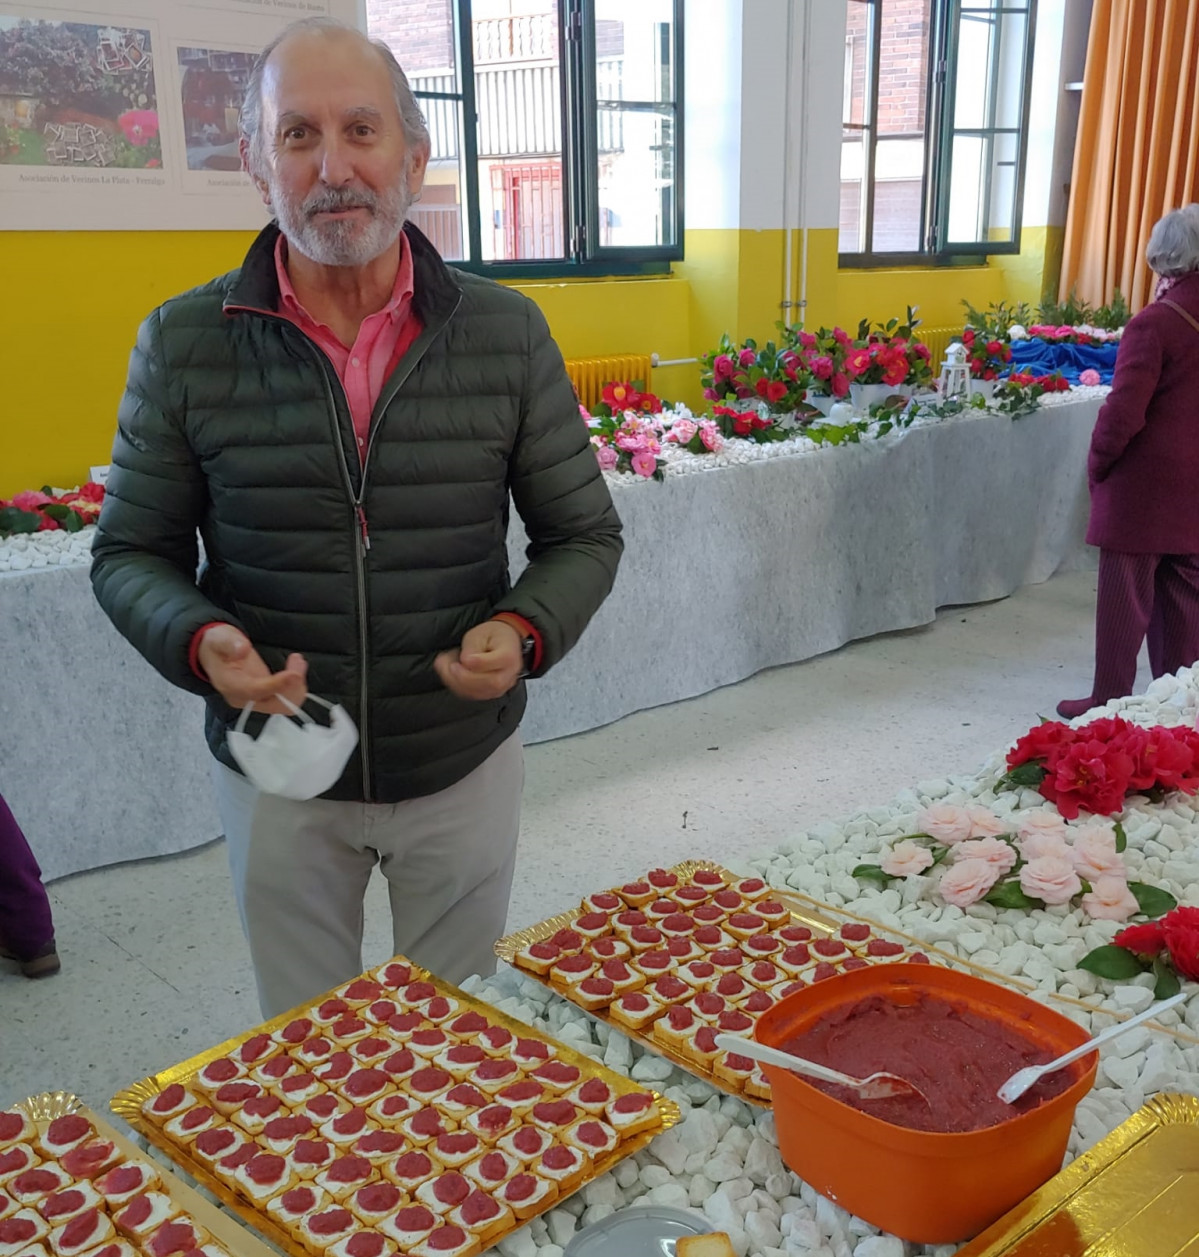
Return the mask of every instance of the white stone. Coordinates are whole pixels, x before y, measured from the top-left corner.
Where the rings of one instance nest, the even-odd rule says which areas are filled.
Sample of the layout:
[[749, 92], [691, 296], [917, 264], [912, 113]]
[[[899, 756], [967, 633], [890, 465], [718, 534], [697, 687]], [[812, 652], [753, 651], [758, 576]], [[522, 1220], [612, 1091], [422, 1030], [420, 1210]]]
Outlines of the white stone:
[[743, 1166], [736, 1156], [725, 1153], [716, 1155], [708, 1162], [704, 1172], [708, 1178], [719, 1184], [742, 1176]]
[[683, 1145], [677, 1132], [672, 1129], [656, 1137], [650, 1146], [651, 1151], [673, 1176], [678, 1177], [684, 1173], [689, 1153]]
[[689, 1202], [692, 1207], [701, 1207], [708, 1196], [715, 1191], [716, 1185], [700, 1173], [691, 1178], [688, 1191], [689, 1197]]
[[649, 1199], [653, 1204], [666, 1207], [685, 1208], [689, 1206], [689, 1194], [687, 1189], [683, 1184], [672, 1181], [653, 1188], [649, 1193]]
[[905, 1257], [905, 1247], [903, 1241], [894, 1236], [886, 1235], [873, 1235], [862, 1239], [853, 1250], [853, 1257]]
[[773, 1198], [781, 1202], [786, 1200], [791, 1189], [792, 1181], [788, 1173], [769, 1175], [765, 1181], [765, 1189]]
[[498, 1248], [503, 1257], [537, 1257], [537, 1245], [529, 1227], [525, 1226], [517, 1231], [510, 1233], [498, 1242]]
[[639, 1181], [639, 1168], [634, 1160], [624, 1160], [617, 1164], [612, 1173], [615, 1180], [621, 1188], [628, 1189]]
[[663, 1165], [647, 1165], [642, 1168], [640, 1172], [641, 1181], [647, 1189], [652, 1189], [672, 1181], [672, 1173]]
[[583, 1200], [588, 1207], [598, 1205], [606, 1205], [614, 1208], [620, 1205], [623, 1199], [619, 1185], [611, 1174], [605, 1174], [587, 1183], [580, 1193]]
[[1153, 1003], [1153, 991], [1145, 987], [1134, 985], [1119, 985], [1111, 992], [1110, 1001], [1119, 1008], [1133, 1013], [1137, 1013], [1142, 1011]]
[[671, 1076], [674, 1067], [669, 1061], [652, 1053], [646, 1053], [632, 1066], [631, 1076], [634, 1080], [648, 1082], [663, 1081]]
[[744, 1228], [750, 1242], [751, 1250], [757, 1252], [766, 1247], [776, 1246], [782, 1242], [781, 1231], [771, 1218], [760, 1212], [751, 1212], [745, 1216]]
[[544, 1215], [551, 1241], [564, 1247], [571, 1241], [576, 1229], [576, 1219], [572, 1214], [560, 1208], [555, 1208]]
[[717, 1190], [703, 1201], [703, 1212], [715, 1229], [729, 1231], [733, 1228], [741, 1229], [742, 1215], [733, 1202]]
[[682, 1146], [690, 1153], [709, 1153], [715, 1149], [720, 1138], [716, 1121], [710, 1113], [703, 1109], [695, 1109], [686, 1120], [674, 1129]]
[[553, 1244], [546, 1244], [540, 1246], [537, 1251], [538, 1257], [563, 1257], [564, 1250], [561, 1246]]
[[784, 1167], [779, 1151], [762, 1137], [755, 1137], [750, 1144], [744, 1160], [745, 1173], [755, 1184], [764, 1185], [772, 1175], [780, 1175], [784, 1173]]
[[731, 1201], [735, 1202], [742, 1199], [751, 1197], [754, 1189], [751, 1181], [747, 1178], [734, 1178], [720, 1184], [717, 1190]]

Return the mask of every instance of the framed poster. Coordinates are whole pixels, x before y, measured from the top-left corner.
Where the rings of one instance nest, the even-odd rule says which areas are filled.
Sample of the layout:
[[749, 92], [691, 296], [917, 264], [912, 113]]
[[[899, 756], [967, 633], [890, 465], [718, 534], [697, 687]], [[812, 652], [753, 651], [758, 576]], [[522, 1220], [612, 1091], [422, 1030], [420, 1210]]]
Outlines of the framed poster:
[[84, 0], [85, 7], [0, 0], [0, 228], [11, 230], [141, 230], [254, 229], [266, 222], [266, 211], [241, 167], [238, 152], [238, 113], [246, 82], [259, 51], [289, 22], [309, 16], [328, 16], [365, 29], [358, 0]]

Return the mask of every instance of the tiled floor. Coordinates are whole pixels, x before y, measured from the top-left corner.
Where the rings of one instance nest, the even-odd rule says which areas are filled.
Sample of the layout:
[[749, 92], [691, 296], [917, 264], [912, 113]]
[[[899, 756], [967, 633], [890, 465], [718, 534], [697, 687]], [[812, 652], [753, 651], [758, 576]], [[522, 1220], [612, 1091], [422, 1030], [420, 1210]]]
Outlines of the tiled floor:
[[[762, 851], [797, 829], [882, 801], [920, 779], [974, 769], [985, 755], [1017, 736], [1061, 697], [1084, 694], [1090, 679], [1094, 575], [1075, 572], [993, 604], [943, 611], [933, 626], [859, 642], [813, 661], [778, 669], [692, 701], [637, 714], [601, 730], [529, 748], [521, 852], [509, 923], [514, 928], [571, 906], [584, 892], [662, 864], [700, 855], [730, 860]], [[37, 984], [0, 970], [0, 1105], [46, 1089], [72, 1089], [101, 1110], [119, 1087], [217, 1042], [258, 1020], [250, 970], [228, 884], [222, 843], [192, 853], [81, 874], [51, 885], [64, 972]], [[367, 960], [383, 959], [389, 952], [385, 895], [377, 878], [368, 903]]]

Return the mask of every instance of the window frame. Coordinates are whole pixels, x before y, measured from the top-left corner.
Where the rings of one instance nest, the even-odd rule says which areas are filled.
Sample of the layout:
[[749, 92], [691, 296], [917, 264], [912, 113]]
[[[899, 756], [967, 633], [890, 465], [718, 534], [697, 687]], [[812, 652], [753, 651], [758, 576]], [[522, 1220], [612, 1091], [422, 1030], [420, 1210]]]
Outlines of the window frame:
[[684, 223], [683, 160], [684, 0], [671, 0], [674, 98], [666, 107], [674, 112], [674, 242], [666, 245], [606, 246], [599, 244], [599, 169], [596, 66], [596, 0], [558, 0], [559, 105], [562, 119], [562, 151], [563, 241], [565, 258], [484, 260], [482, 256], [477, 115], [472, 0], [450, 0], [459, 92], [413, 91], [417, 101], [444, 100], [459, 108], [463, 201], [461, 210], [464, 240], [471, 257], [448, 261], [451, 266], [498, 280], [536, 280], [581, 277], [665, 275], [670, 273], [671, 263], [683, 259]]
[[[962, 15], [962, 0], [932, 0], [925, 107], [925, 146], [922, 182], [920, 236], [925, 246], [919, 250], [879, 251], [869, 247], [860, 251], [838, 253], [838, 266], [843, 269], [949, 268], [979, 266], [990, 256], [1020, 253], [1035, 46], [1037, 0], [993, 0], [987, 12], [1024, 13], [1027, 21], [1015, 192], [1010, 241], [946, 241], [952, 178], [952, 138], [972, 128], [955, 130], [950, 86], [956, 77], [959, 32]], [[873, 244], [879, 88], [882, 40], [882, 0], [850, 0], [869, 8], [868, 119], [860, 128], [870, 134], [863, 176], [866, 183], [864, 239]], [[1011, 128], [972, 129], [1009, 133]]]

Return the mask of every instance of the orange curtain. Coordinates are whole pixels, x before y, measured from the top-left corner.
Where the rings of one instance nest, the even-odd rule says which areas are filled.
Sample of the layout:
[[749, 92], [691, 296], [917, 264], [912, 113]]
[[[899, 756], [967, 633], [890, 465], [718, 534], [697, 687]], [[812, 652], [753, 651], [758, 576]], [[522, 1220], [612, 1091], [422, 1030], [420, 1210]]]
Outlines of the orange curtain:
[[1153, 278], [1143, 259], [1151, 228], [1165, 212], [1199, 199], [1199, 0], [1094, 0], [1064, 245], [1060, 295], [1064, 299], [1072, 289], [1091, 304], [1107, 303], [1118, 287], [1134, 312], [1152, 298]]

